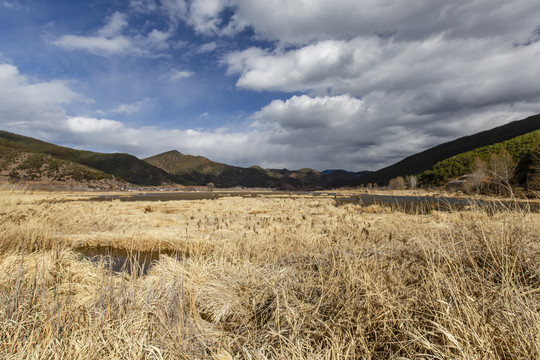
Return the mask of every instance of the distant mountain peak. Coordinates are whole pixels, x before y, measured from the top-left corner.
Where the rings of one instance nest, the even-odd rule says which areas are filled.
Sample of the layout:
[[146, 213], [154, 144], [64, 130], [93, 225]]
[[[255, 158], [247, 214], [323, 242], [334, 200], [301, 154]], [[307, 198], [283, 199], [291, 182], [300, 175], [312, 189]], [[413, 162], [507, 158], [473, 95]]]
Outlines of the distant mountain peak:
[[177, 150], [171, 150], [166, 152], [165, 152], [159, 155], [185, 155], [183, 154]]

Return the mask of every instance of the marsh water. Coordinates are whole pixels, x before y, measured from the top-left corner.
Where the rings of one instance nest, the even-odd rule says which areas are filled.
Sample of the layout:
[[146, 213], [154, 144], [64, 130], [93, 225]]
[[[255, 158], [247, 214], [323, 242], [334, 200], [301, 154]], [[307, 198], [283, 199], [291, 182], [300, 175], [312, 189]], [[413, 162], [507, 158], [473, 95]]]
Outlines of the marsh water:
[[331, 197], [338, 206], [347, 204], [374, 205], [386, 206], [407, 212], [415, 213], [436, 210], [446, 211], [455, 210], [462, 210], [470, 208], [488, 208], [494, 210], [517, 209], [523, 209], [535, 211], [540, 211], [540, 203], [520, 202], [508, 200], [481, 200], [469, 198], [425, 196], [359, 194], [347, 197], [336, 193], [328, 192], [288, 191], [199, 191], [195, 192], [160, 192], [138, 193], [123, 195], [103, 195], [91, 200], [109, 201], [113, 200], [128, 201], [167, 201], [190, 200], [209, 200], [227, 197], [239, 197], [248, 198], [269, 196], [276, 197], [306, 196], [319, 197]]
[[94, 263], [103, 264], [105, 269], [112, 272], [125, 272], [131, 275], [141, 276], [146, 275], [153, 264], [159, 259], [162, 254], [174, 257], [179, 258], [177, 252], [167, 250], [155, 251], [129, 251], [125, 249], [121, 249], [108, 246], [101, 246], [99, 247], [88, 247], [76, 249], [81, 258], [89, 260]]
[[137, 193], [123, 195], [101, 195], [90, 200], [96, 200], [105, 201], [109, 200], [132, 201], [167, 201], [190, 200], [209, 200], [227, 197], [239, 197], [248, 198], [273, 195], [272, 196], [309, 195], [312, 194], [316, 195], [317, 194], [305, 191], [180, 191], [178, 192], [159, 192]]

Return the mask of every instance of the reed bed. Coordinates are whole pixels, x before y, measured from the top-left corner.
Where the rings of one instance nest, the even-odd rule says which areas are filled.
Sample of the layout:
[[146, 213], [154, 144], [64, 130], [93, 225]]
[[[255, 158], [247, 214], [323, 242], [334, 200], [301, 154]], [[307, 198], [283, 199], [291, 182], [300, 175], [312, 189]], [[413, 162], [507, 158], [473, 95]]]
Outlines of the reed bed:
[[[3, 188], [0, 192], [0, 359], [415, 359], [540, 359], [540, 214], [522, 210], [478, 209], [448, 212], [435, 211], [409, 214], [379, 206], [346, 205], [337, 207], [331, 198], [305, 196], [285, 198], [270, 197], [161, 202], [93, 202], [77, 194], [45, 193]], [[86, 248], [105, 247], [129, 250], [133, 254], [150, 251], [161, 254], [147, 273], [112, 271], [105, 259], [88, 259], [80, 254]]]

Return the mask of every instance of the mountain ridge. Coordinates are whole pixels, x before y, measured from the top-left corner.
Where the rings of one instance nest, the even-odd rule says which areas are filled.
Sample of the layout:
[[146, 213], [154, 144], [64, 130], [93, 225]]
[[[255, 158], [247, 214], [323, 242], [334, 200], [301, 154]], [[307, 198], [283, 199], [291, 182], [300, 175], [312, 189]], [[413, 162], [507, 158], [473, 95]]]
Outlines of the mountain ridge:
[[265, 169], [256, 165], [246, 168], [228, 165], [216, 162], [202, 156], [185, 155], [175, 149], [146, 158], [144, 160], [172, 174], [194, 183], [203, 184], [212, 184], [218, 187], [233, 187], [237, 186], [248, 187], [265, 187], [285, 190], [290, 189], [314, 189], [325, 188], [348, 183], [358, 175], [354, 173], [336, 172], [327, 175], [310, 168], [304, 168], [296, 170], [280, 169]]

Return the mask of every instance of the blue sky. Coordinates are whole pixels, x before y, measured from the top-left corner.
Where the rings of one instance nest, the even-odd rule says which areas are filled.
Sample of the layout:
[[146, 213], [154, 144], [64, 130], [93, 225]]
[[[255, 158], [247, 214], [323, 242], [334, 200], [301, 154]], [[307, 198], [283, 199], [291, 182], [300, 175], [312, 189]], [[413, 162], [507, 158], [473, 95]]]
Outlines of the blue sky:
[[234, 165], [285, 168], [375, 170], [434, 145], [540, 112], [540, 8], [535, 0], [453, 0], [311, 0], [191, 0], [62, 1], [0, 0], [0, 129], [76, 148], [107, 152], [127, 152], [143, 157], [174, 149]]

